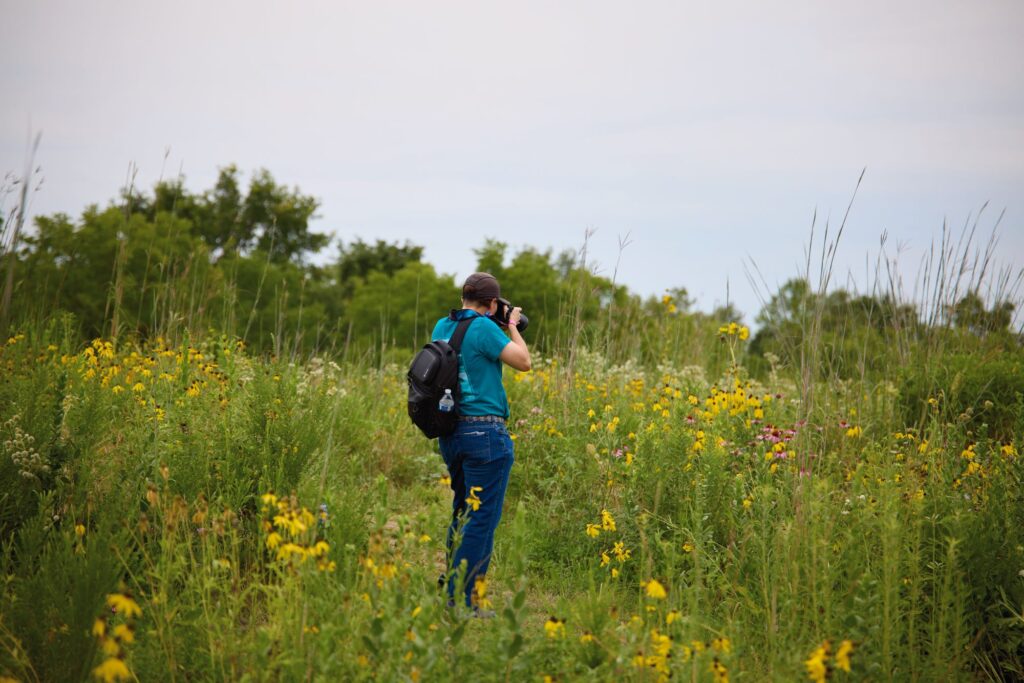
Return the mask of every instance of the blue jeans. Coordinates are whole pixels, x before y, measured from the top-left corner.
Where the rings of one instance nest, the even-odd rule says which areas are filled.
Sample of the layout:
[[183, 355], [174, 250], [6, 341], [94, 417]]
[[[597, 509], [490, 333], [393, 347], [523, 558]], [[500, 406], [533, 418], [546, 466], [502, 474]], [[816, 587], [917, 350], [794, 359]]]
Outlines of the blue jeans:
[[[493, 550], [494, 533], [501, 517], [503, 504], [510, 473], [514, 460], [512, 441], [504, 424], [493, 422], [476, 422], [460, 421], [453, 435], [439, 438], [440, 450], [449, 472], [453, 494], [452, 518], [447, 535], [448, 567], [457, 571], [462, 561], [466, 560], [465, 602], [469, 607], [476, 578], [486, 574]], [[454, 573], [448, 582], [448, 595], [454, 599], [456, 577]], [[455, 539], [461, 527], [461, 542], [457, 543]]]

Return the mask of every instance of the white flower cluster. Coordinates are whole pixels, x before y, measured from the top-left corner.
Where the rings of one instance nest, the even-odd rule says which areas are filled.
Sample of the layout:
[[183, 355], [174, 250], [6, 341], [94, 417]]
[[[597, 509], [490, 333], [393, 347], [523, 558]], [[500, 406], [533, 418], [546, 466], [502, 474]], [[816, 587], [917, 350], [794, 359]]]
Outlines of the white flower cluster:
[[332, 361], [325, 362], [321, 357], [313, 357], [300, 371], [300, 380], [296, 387], [297, 395], [305, 396], [311, 388], [327, 387], [324, 392], [329, 398], [339, 394], [342, 398], [347, 395], [347, 390], [342, 386], [344, 379], [342, 370], [336, 362]]
[[39, 482], [42, 475], [49, 474], [50, 467], [41, 454], [35, 449], [35, 437], [22, 430], [19, 424], [20, 415], [16, 414], [3, 424], [3, 432], [10, 437], [3, 441], [4, 453], [9, 456], [19, 471], [20, 477], [32, 482]]

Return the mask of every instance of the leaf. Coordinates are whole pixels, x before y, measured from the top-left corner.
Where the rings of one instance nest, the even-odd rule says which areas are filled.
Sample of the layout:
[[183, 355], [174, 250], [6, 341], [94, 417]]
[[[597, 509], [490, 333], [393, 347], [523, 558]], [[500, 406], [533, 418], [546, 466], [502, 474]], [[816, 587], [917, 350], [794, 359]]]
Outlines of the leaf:
[[374, 641], [367, 635], [363, 635], [362, 640], [367, 649], [371, 651], [374, 655], [378, 655], [379, 651], [378, 647]]
[[513, 639], [509, 644], [507, 650], [509, 659], [513, 658], [521, 651], [524, 641], [524, 640], [521, 634], [517, 633]]
[[520, 590], [514, 597], [513, 605], [514, 609], [518, 611], [522, 608], [525, 603], [526, 595], [524, 590]]
[[460, 641], [465, 633], [466, 623], [467, 622], [463, 621], [453, 630], [450, 638], [452, 646], [456, 646]]

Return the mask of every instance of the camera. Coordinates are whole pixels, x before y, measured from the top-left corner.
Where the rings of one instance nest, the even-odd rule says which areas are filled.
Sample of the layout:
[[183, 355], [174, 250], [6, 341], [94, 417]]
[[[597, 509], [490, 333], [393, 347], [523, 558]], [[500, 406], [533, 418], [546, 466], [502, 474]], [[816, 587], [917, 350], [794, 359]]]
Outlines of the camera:
[[[507, 299], [501, 298], [497, 299], [498, 304], [496, 313], [494, 315], [494, 320], [499, 323], [502, 327], [507, 327], [510, 315], [514, 307]], [[522, 333], [527, 328], [529, 321], [526, 315], [521, 313], [520, 321], [516, 328]]]

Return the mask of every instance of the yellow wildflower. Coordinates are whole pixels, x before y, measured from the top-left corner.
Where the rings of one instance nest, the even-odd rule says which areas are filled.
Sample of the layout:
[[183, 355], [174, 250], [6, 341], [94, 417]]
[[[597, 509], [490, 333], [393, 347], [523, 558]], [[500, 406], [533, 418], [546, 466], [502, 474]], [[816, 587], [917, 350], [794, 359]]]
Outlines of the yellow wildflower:
[[563, 637], [565, 633], [565, 619], [561, 619], [551, 616], [545, 623], [544, 628], [547, 637], [554, 639]]
[[851, 671], [850, 662], [849, 658], [853, 651], [854, 647], [852, 641], [847, 639], [842, 641], [836, 653], [835, 657], [836, 667], [848, 673]]
[[731, 642], [728, 638], [720, 637], [711, 641], [711, 647], [716, 651], [728, 654], [731, 652]]
[[481, 501], [477, 495], [477, 492], [482, 491], [482, 487], [474, 486], [470, 488], [469, 496], [465, 500], [466, 504], [471, 507], [473, 511], [477, 511], [481, 506]]
[[601, 514], [601, 528], [606, 531], [616, 531], [616, 526], [615, 521], [610, 512], [606, 509], [602, 509]]
[[645, 589], [645, 593], [647, 597], [658, 600], [663, 600], [667, 598], [667, 592], [663, 585], [655, 579], [651, 579], [648, 583], [642, 584]]
[[[727, 669], [717, 657], [712, 660], [710, 669], [713, 674], [713, 679], [715, 683], [728, 683], [729, 681], [728, 673]], [[741, 336], [741, 340], [746, 338]], [[745, 326], [742, 330], [746, 330]]]
[[824, 683], [828, 675], [828, 668], [826, 663], [830, 650], [830, 645], [829, 641], [825, 641], [822, 645], [815, 649], [804, 663], [809, 679], [817, 683]]
[[669, 655], [671, 651], [672, 641], [670, 636], [662, 634], [655, 628], [651, 633], [651, 644], [657, 656], [663, 658]]
[[487, 608], [492, 605], [491, 601], [486, 597], [487, 587], [487, 580], [478, 576], [475, 581], [473, 590], [472, 601], [475, 606], [481, 608]]
[[293, 543], [288, 542], [281, 545], [278, 549], [276, 556], [277, 560], [287, 560], [294, 555], [299, 556], [300, 562], [304, 560], [307, 554], [307, 550], [303, 546]]
[[115, 593], [107, 595], [107, 604], [116, 612], [122, 615], [126, 618], [130, 618], [141, 615], [141, 609], [129, 594]]
[[112, 683], [116, 681], [122, 681], [131, 679], [132, 675], [126, 665], [121, 659], [114, 657], [110, 657], [98, 666], [94, 668], [92, 672], [95, 678], [106, 683]]
[[100, 647], [102, 652], [109, 657], [118, 657], [122, 654], [120, 645], [116, 639], [110, 638], [103, 638], [100, 643]]
[[127, 624], [119, 624], [114, 627], [112, 633], [114, 637], [122, 643], [128, 644], [134, 642], [134, 632]]
[[619, 541], [614, 544], [612, 551], [615, 555], [617, 560], [621, 563], [623, 563], [631, 558], [631, 551], [625, 548], [624, 542]]

